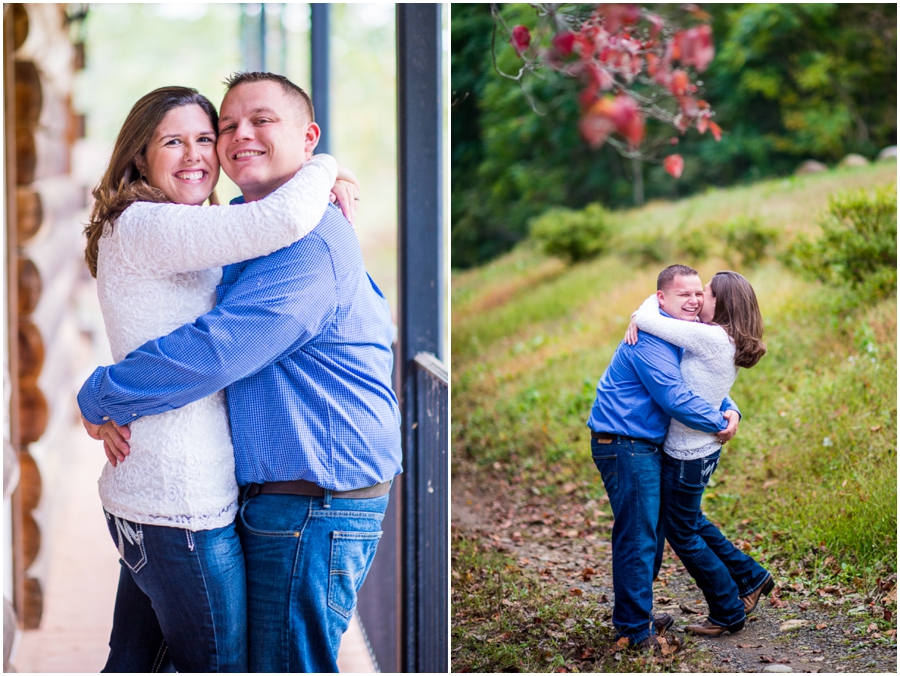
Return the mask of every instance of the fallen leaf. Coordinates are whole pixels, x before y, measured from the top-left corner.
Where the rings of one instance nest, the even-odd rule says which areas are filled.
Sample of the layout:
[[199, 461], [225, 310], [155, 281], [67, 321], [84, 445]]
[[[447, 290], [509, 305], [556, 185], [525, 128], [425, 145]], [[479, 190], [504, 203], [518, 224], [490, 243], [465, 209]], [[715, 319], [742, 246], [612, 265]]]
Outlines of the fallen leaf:
[[570, 595], [577, 596], [581, 596], [583, 595], [583, 591], [581, 589], [577, 588], [571, 588], [570, 591]]
[[804, 601], [797, 605], [798, 606], [800, 610], [806, 610], [810, 607], [810, 603], [808, 601]]
[[580, 660], [586, 660], [590, 659], [594, 656], [595, 652], [593, 648], [588, 647], [581, 653]]
[[822, 624], [818, 624], [814, 627], [818, 630], [822, 630], [821, 629], [827, 628], [828, 625], [824, 623], [820, 623]]
[[804, 626], [809, 623], [805, 620], [789, 620], [784, 622], [779, 626], [779, 630], [783, 632], [794, 630]]
[[774, 662], [773, 658], [772, 658], [768, 656], [762, 655], [759, 657], [759, 661], [762, 662], [766, 663], [770, 663]]
[[874, 623], [870, 623], [867, 628], [867, 633], [870, 633], [877, 630], [877, 625]]
[[752, 649], [763, 648], [762, 644], [756, 645], [742, 644], [738, 644], [737, 647], [741, 649]]
[[886, 621], [890, 621], [892, 618], [892, 611], [885, 609], [883, 612], [883, 619]]

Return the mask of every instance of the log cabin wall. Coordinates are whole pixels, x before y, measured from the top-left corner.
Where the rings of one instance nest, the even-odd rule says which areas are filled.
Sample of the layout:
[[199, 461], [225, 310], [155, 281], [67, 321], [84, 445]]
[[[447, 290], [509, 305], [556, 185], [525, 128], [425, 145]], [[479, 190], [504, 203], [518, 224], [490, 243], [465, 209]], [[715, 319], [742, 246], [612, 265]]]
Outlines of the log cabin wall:
[[[53, 496], [43, 490], [44, 479], [63, 466], [66, 446], [78, 413], [75, 403], [75, 382], [84, 365], [83, 341], [78, 332], [73, 296], [85, 274], [82, 229], [87, 219], [86, 202], [87, 189], [71, 173], [72, 144], [83, 134], [83, 122], [71, 109], [74, 75], [82, 60], [83, 51], [72, 44], [65, 4], [4, 4], [4, 105], [6, 138], [5, 283], [7, 349], [4, 354], [4, 519], [13, 536], [4, 546], [4, 636], [8, 637], [8, 614], [14, 611], [14, 623], [24, 629], [37, 628], [41, 622], [47, 551], [53, 545], [40, 540]], [[4, 667], [8, 667], [9, 651], [4, 640]]]

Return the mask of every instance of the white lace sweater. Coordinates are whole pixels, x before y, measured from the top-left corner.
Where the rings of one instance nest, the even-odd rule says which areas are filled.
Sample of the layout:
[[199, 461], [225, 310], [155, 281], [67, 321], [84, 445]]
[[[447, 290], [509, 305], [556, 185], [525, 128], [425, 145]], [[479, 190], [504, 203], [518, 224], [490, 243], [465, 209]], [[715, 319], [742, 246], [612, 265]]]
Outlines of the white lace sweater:
[[[125, 209], [111, 229], [108, 225], [99, 243], [97, 279], [98, 294], [113, 358], [117, 362], [146, 341], [160, 337], [213, 309], [222, 266], [265, 255], [289, 245], [313, 230], [325, 212], [337, 169], [333, 157], [317, 154], [288, 182], [263, 200], [240, 205], [211, 207], [138, 202]], [[174, 410], [140, 418], [131, 425], [130, 455], [115, 467], [106, 463], [99, 481], [101, 501], [108, 513], [143, 524], [171, 526], [197, 531], [222, 527], [231, 523], [236, 512], [237, 491], [232, 442], [223, 391]]]
[[[717, 409], [728, 394], [737, 376], [738, 368], [734, 363], [735, 346], [725, 330], [716, 325], [685, 321], [664, 316], [659, 313], [658, 299], [655, 294], [644, 302], [634, 316], [634, 320], [639, 328], [685, 350], [681, 363], [681, 373], [686, 386], [695, 394], [704, 399]], [[668, 455], [680, 459], [696, 459], [712, 454], [722, 446], [714, 435], [690, 428], [673, 418], [663, 448]]]

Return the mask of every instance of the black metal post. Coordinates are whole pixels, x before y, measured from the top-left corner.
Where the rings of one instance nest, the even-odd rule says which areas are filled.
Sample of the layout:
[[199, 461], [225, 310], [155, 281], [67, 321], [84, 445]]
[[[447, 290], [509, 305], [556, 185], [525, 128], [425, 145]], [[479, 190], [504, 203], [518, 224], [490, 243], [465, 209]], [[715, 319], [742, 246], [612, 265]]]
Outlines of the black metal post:
[[434, 595], [446, 596], [446, 589], [437, 589], [422, 574], [425, 553], [421, 549], [420, 532], [424, 525], [418, 498], [424, 487], [417, 485], [420, 458], [413, 426], [417, 419], [414, 359], [418, 353], [442, 354], [443, 281], [442, 190], [441, 152], [442, 131], [441, 50], [441, 4], [397, 4], [398, 142], [399, 231], [398, 236], [400, 397], [403, 416], [404, 461], [403, 502], [403, 672], [447, 671], [446, 656], [425, 654], [434, 647], [418, 630], [427, 624], [425, 617], [443, 604], [434, 604]]
[[330, 43], [330, 6], [325, 3], [310, 3], [311, 19], [310, 43], [311, 51], [311, 78], [312, 98], [316, 120], [321, 130], [321, 134], [316, 152], [329, 153], [330, 147], [330, 120], [329, 111], [330, 57], [329, 47]]

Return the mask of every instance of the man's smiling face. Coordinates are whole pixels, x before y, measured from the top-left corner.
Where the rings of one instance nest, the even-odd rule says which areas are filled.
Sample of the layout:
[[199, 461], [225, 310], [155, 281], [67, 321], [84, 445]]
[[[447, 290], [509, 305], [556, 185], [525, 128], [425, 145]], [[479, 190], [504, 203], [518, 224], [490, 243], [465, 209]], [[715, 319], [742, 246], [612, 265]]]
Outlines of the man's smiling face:
[[674, 318], [690, 321], [695, 321], [704, 305], [704, 289], [699, 276], [693, 275], [688, 276], [676, 275], [667, 287], [657, 291], [657, 295], [661, 309]]
[[303, 163], [310, 158], [319, 138], [319, 129], [301, 109], [300, 105], [276, 82], [263, 81], [240, 84], [229, 91], [222, 102], [217, 149], [223, 171], [241, 188], [246, 202], [261, 199], [293, 177]]

